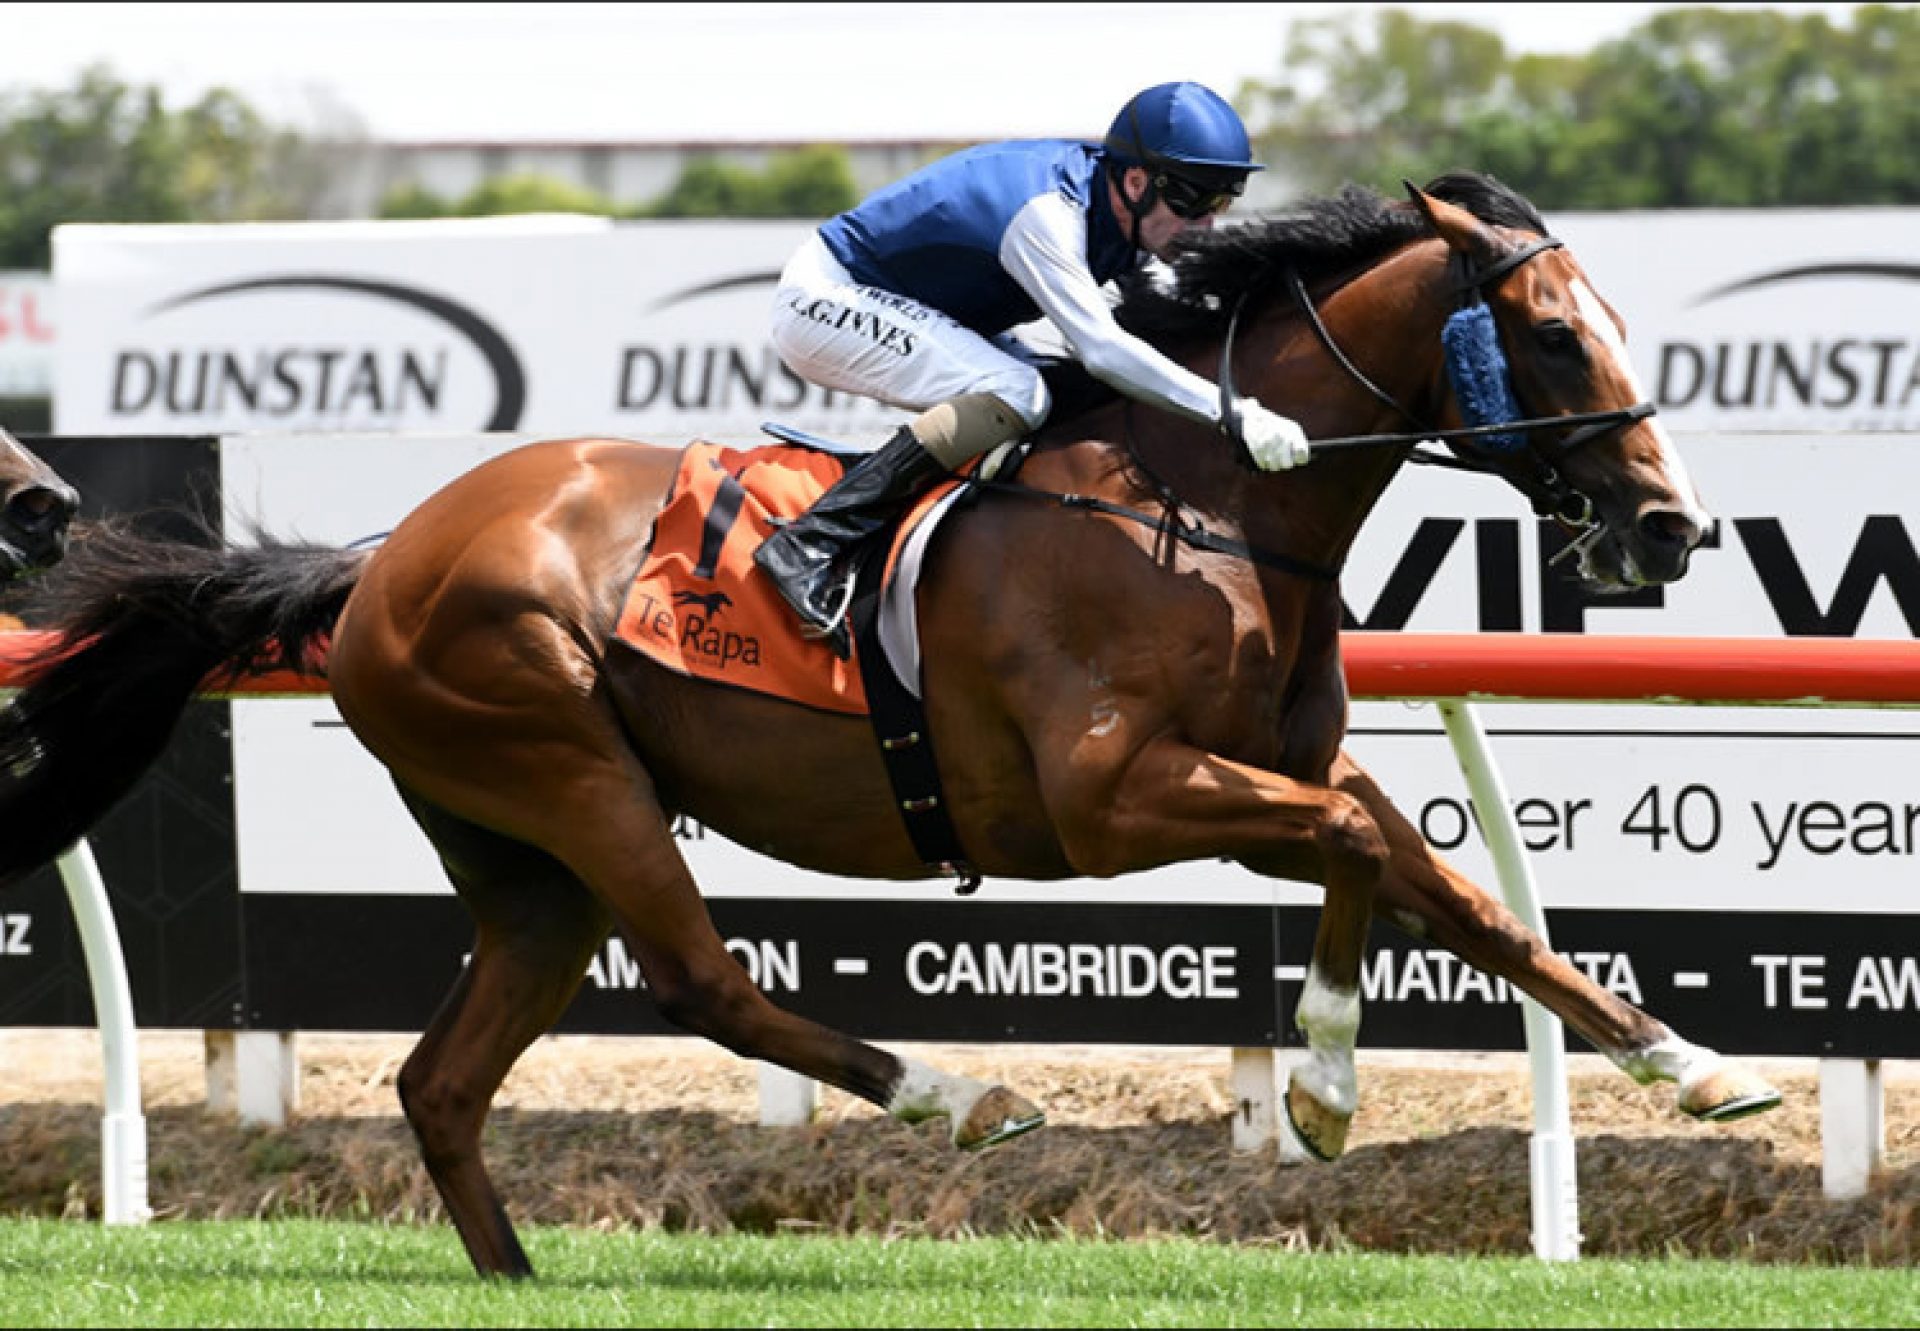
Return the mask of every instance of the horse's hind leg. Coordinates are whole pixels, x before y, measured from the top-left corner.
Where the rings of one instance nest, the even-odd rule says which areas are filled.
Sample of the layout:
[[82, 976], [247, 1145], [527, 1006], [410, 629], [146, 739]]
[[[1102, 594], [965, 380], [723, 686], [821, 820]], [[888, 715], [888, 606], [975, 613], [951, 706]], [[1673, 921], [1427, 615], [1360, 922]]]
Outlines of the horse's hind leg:
[[[460, 817], [538, 847], [566, 867], [611, 916], [636, 956], [658, 1009], [667, 1019], [744, 1057], [772, 1062], [867, 1099], [907, 1122], [947, 1115], [955, 1144], [967, 1149], [988, 1146], [1041, 1125], [1045, 1118], [1034, 1105], [1009, 1090], [907, 1061], [776, 1006], [758, 989], [715, 931], [652, 783], [601, 695], [575, 695], [554, 671], [522, 676], [494, 673], [482, 681], [409, 692], [348, 713], [357, 735], [417, 793]], [[546, 659], [564, 659], [569, 644], [542, 644]], [[342, 669], [337, 645], [333, 668], [336, 699], [341, 699]], [[500, 705], [482, 704], [503, 693]]]
[[1343, 752], [1333, 772], [1335, 786], [1364, 804], [1387, 839], [1391, 855], [1375, 892], [1386, 918], [1407, 932], [1440, 943], [1482, 971], [1507, 979], [1554, 1013], [1641, 1084], [1667, 1079], [1680, 1083], [1679, 1108], [1695, 1118], [1724, 1121], [1778, 1105], [1780, 1093], [1750, 1070], [1678, 1037], [1667, 1026], [1597, 984], [1555, 952], [1500, 903], [1444, 862], [1364, 771]]
[[1004, 1087], [944, 1073], [887, 1052], [778, 1007], [758, 989], [718, 935], [646, 775], [632, 755], [624, 751], [612, 761], [615, 769], [583, 785], [568, 804], [566, 820], [554, 828], [554, 847], [612, 911], [641, 968], [658, 1007], [667, 1019], [744, 1057], [768, 1061], [855, 1094], [910, 1122], [943, 1115], [951, 1118], [953, 1142], [965, 1149], [983, 1148], [1042, 1125], [1045, 1116], [1028, 1101]]
[[429, 1173], [476, 1269], [483, 1275], [527, 1276], [533, 1271], [486, 1171], [481, 1153], [481, 1128], [494, 1096], [518, 1056], [560, 1016], [578, 988], [591, 955], [610, 931], [610, 916], [567, 870], [542, 852], [473, 826], [403, 791], [410, 809], [439, 852], [445, 869], [475, 919], [476, 937], [471, 959], [398, 1075], [398, 1093]]

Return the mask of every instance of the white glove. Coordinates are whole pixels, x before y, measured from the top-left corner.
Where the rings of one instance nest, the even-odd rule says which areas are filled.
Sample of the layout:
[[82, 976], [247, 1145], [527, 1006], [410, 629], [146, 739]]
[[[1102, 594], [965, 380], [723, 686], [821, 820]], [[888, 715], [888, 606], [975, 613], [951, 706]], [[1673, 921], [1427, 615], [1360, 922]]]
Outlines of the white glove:
[[1256, 402], [1248, 400], [1241, 403], [1240, 428], [1249, 454], [1257, 466], [1264, 471], [1288, 470], [1309, 460], [1310, 442], [1299, 425], [1291, 419], [1273, 412]]

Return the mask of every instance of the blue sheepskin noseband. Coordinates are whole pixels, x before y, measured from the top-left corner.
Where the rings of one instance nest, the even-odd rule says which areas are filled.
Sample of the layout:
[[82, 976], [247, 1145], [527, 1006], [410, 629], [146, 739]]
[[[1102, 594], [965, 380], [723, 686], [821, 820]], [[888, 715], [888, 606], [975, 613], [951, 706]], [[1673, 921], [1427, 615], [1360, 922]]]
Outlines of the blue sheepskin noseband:
[[[1522, 419], [1522, 414], [1512, 390], [1507, 367], [1491, 311], [1485, 303], [1477, 301], [1448, 317], [1442, 333], [1447, 373], [1464, 421], [1472, 427]], [[1514, 431], [1474, 437], [1477, 444], [1491, 452], [1512, 452], [1524, 447], [1524, 436]]]

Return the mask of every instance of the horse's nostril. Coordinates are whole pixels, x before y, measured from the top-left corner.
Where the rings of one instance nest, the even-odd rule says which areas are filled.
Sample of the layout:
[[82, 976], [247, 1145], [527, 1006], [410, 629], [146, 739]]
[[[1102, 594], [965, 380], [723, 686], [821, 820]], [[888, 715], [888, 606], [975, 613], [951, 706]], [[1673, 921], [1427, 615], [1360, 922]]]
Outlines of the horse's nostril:
[[1653, 545], [1690, 549], [1699, 541], [1702, 531], [1698, 523], [1678, 509], [1654, 509], [1642, 514], [1639, 524], [1643, 538]]
[[21, 525], [38, 529], [62, 525], [72, 517], [79, 503], [75, 492], [65, 487], [30, 486], [19, 491], [8, 501], [7, 509]]

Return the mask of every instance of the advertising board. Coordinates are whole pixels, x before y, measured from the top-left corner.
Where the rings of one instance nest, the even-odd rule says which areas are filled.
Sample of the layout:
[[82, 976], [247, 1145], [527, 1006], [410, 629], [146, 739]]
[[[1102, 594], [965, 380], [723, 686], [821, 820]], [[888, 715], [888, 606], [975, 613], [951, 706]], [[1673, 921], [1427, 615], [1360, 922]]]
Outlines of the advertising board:
[[[883, 439], [899, 412], [807, 385], [781, 363], [765, 336], [776, 275], [812, 225], [802, 220], [632, 222], [564, 216], [432, 221], [151, 226], [65, 225], [54, 232], [54, 268], [62, 320], [54, 420], [59, 433], [306, 432], [384, 431], [606, 433], [678, 442], [697, 436], [743, 442], [769, 417], [857, 445]], [[1625, 322], [1642, 376], [1671, 427], [1688, 431], [1920, 431], [1920, 349], [1911, 330], [1912, 291], [1920, 273], [1920, 208], [1568, 214], [1547, 218]]]

